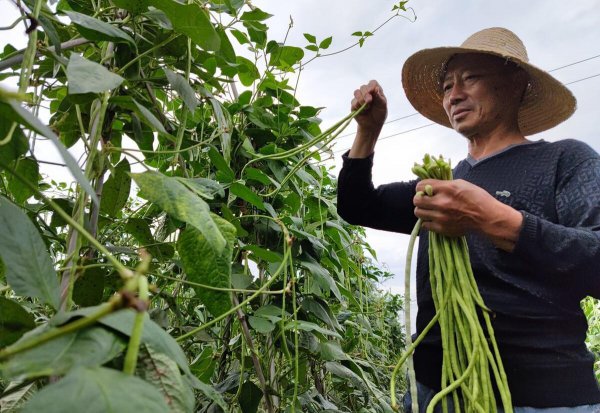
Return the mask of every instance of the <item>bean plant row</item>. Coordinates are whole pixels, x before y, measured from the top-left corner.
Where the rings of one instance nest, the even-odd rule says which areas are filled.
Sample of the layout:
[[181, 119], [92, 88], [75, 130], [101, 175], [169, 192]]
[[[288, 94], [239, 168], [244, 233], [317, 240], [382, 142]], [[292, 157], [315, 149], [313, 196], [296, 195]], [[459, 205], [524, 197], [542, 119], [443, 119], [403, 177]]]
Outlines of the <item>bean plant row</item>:
[[[8, 43], [0, 53], [0, 77], [19, 86], [16, 91], [0, 90], [0, 404], [2, 411], [237, 412], [390, 412], [388, 389], [395, 356], [403, 350], [404, 336], [397, 316], [403, 305], [400, 297], [380, 290], [379, 284], [392, 275], [376, 266], [363, 230], [343, 222], [336, 212], [336, 182], [326, 161], [333, 156], [332, 144], [356, 113], [327, 128], [321, 128], [321, 108], [301, 104], [295, 95], [300, 73], [309, 62], [328, 53], [333, 38], [318, 39], [307, 32], [300, 47], [268, 39], [269, 14], [246, 1], [102, 0], [61, 0], [51, 5], [42, 0], [16, 2], [22, 16], [7, 29], [28, 36], [28, 46], [20, 51]], [[64, 182], [48, 171], [49, 163], [73, 175], [73, 182]], [[407, 13], [403, 2], [395, 5], [390, 19]], [[377, 30], [361, 32], [357, 48]], [[47, 144], [53, 146], [59, 155], [50, 159]]]

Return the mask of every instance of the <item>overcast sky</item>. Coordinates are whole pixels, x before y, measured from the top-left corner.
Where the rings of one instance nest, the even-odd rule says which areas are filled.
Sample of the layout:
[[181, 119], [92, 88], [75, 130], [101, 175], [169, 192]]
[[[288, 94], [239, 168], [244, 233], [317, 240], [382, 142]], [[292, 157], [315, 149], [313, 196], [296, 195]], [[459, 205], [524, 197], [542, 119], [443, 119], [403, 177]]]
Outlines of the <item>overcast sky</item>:
[[[600, 54], [600, 0], [579, 0], [572, 2], [553, 0], [504, 1], [446, 0], [413, 1], [406, 4], [414, 8], [417, 18], [414, 24], [402, 18], [394, 19], [367, 40], [362, 48], [356, 47], [343, 53], [315, 60], [302, 71], [297, 96], [302, 104], [325, 107], [321, 115], [325, 127], [347, 115], [354, 89], [372, 79], [377, 79], [385, 90], [389, 103], [389, 120], [416, 113], [403, 95], [400, 79], [402, 65], [408, 56], [423, 48], [458, 45], [471, 34], [486, 27], [501, 26], [510, 29], [522, 39], [527, 49], [531, 63], [547, 71]], [[328, 51], [341, 50], [357, 40], [350, 35], [354, 32], [372, 30], [390, 16], [394, 1], [320, 0], [254, 0], [253, 4], [274, 15], [267, 23], [270, 28], [270, 38], [282, 41], [292, 15], [294, 24], [286, 43], [302, 47], [307, 44], [302, 34], [308, 32], [320, 40], [333, 35], [333, 42]], [[466, 155], [466, 140], [451, 130], [440, 126], [430, 126], [383, 140], [376, 147], [374, 178], [376, 184], [412, 178], [410, 166], [427, 152], [451, 157], [454, 165]], [[600, 113], [598, 109], [600, 86], [600, 76], [568, 85], [578, 100], [578, 110], [569, 120], [554, 129], [531, 137], [552, 141], [565, 138], [581, 139], [600, 152]], [[398, 276], [385, 286], [398, 293], [403, 290], [403, 273], [407, 236], [369, 230], [368, 239], [377, 251], [380, 261]], [[596, 58], [552, 72], [563, 84], [600, 74], [600, 58]], [[387, 124], [382, 131], [382, 138], [432, 123], [418, 115]], [[0, 26], [7, 26], [14, 18], [14, 7], [5, 0], [1, 0]], [[335, 150], [340, 151], [351, 146], [352, 135], [339, 140]], [[2, 32], [0, 47], [13, 40]], [[341, 152], [337, 152], [334, 173], [339, 169]], [[347, 131], [353, 132], [354, 124]]]

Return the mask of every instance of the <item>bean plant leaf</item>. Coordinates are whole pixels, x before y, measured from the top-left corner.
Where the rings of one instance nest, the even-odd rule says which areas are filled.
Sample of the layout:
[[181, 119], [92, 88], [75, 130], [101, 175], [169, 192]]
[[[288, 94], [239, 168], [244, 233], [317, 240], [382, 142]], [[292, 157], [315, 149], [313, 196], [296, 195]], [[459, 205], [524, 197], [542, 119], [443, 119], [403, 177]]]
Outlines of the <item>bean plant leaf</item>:
[[133, 103], [134, 103], [138, 113], [142, 116], [142, 118], [147, 124], [151, 126], [156, 130], [164, 134], [167, 134], [167, 132], [164, 127], [164, 126], [149, 109], [137, 102], [136, 100], [132, 99]]
[[239, 402], [242, 413], [257, 413], [260, 402], [263, 396], [263, 392], [257, 385], [250, 381], [247, 381], [243, 383], [240, 394]]
[[182, 375], [176, 362], [165, 355], [156, 351], [151, 347], [147, 345], [142, 345], [136, 368], [136, 375], [153, 385], [162, 393], [163, 397], [171, 412], [190, 412], [194, 410], [195, 399], [192, 389], [187, 383]]
[[108, 215], [112, 217], [116, 217], [126, 204], [129, 197], [131, 184], [130, 167], [129, 161], [125, 158], [117, 164], [110, 176], [103, 186], [100, 208], [100, 212]]
[[[25, 179], [35, 187], [38, 187], [39, 173], [39, 168], [38, 163], [33, 159], [27, 158], [17, 160], [15, 172]], [[25, 185], [18, 179], [11, 174], [8, 179], [8, 189], [17, 203], [22, 204], [34, 194], [34, 191], [30, 187]]]
[[[174, 338], [153, 321], [149, 317], [146, 312], [142, 335], [142, 342], [147, 344], [157, 351], [166, 355], [177, 363], [184, 373], [191, 376], [187, 359], [181, 348], [177, 343]], [[130, 336], [134, 325], [136, 312], [130, 309], [126, 309], [111, 314], [98, 320], [98, 323], [121, 333], [128, 337]], [[51, 320], [51, 324], [55, 326], [63, 324], [76, 317], [85, 317], [98, 311], [99, 306], [88, 307], [67, 313], [59, 314]]]
[[224, 190], [221, 184], [213, 180], [205, 178], [186, 178], [178, 177], [178, 180], [181, 182], [192, 191], [198, 195], [206, 199], [212, 200], [217, 195], [224, 197]]
[[274, 15], [272, 15], [263, 11], [258, 8], [254, 8], [253, 10], [246, 12], [243, 13], [240, 19], [240, 20], [245, 21], [262, 21], [268, 19]]
[[84, 307], [97, 305], [101, 303], [104, 294], [105, 281], [107, 273], [103, 268], [91, 268], [87, 270], [76, 279], [73, 289], [73, 300], [76, 304]]
[[23, 334], [36, 327], [33, 315], [16, 302], [0, 296], [0, 348], [10, 345], [19, 339]]
[[[220, 252], [216, 251], [210, 244], [204, 235], [194, 227], [189, 226], [180, 235], [177, 247], [188, 281], [219, 288], [231, 288], [231, 264], [236, 231], [234, 226], [227, 221], [215, 215], [213, 218], [226, 240], [226, 247]], [[197, 286], [193, 289], [211, 313], [215, 316], [219, 316], [231, 308], [230, 292], [213, 290]]]
[[38, 413], [42, 411], [46, 413], [58, 413], [82, 411], [83, 407], [87, 413], [125, 412], [163, 413], [170, 411], [162, 396], [153, 385], [137, 377], [116, 370], [100, 367], [95, 368], [76, 368], [59, 381], [44, 388], [33, 396], [25, 405], [22, 411], [24, 413]]
[[188, 190], [185, 185], [175, 178], [168, 177], [158, 172], [148, 171], [148, 172], [132, 174], [133, 178], [140, 188], [140, 196], [156, 204], [172, 216], [193, 226], [201, 232], [210, 246], [214, 249], [216, 253], [221, 254], [226, 246], [226, 241], [218, 226], [212, 218], [210, 213], [208, 204], [195, 194]]
[[340, 346], [339, 342], [333, 341], [328, 341], [320, 343], [320, 348], [321, 358], [326, 361], [347, 360], [349, 359], [349, 356], [344, 352]]
[[67, 68], [67, 72], [68, 90], [69, 94], [100, 93], [111, 90], [119, 86], [124, 80], [122, 77], [110, 71], [100, 64], [86, 59], [75, 53], [71, 53]]
[[179, 74], [172, 71], [167, 68], [163, 68], [169, 82], [173, 88], [179, 95], [182, 99], [185, 104], [191, 112], [195, 111], [198, 104], [198, 100], [195, 95], [195, 92], [192, 88], [189, 83], [184, 77]]
[[238, 182], [236, 182], [231, 185], [230, 189], [231, 193], [239, 197], [253, 205], [258, 208], [264, 211], [265, 210], [265, 206], [261, 197], [254, 192], [246, 186]]
[[210, 21], [207, 12], [198, 5], [194, 3], [184, 5], [172, 0], [149, 0], [150, 4], [164, 12], [171, 22], [174, 30], [187, 36], [195, 43], [205, 50], [210, 51], [218, 51], [220, 46], [220, 39], [213, 25]]
[[99, 41], [126, 42], [131, 44], [135, 44], [134, 40], [124, 31], [110, 24], [89, 16], [73, 11], [63, 11], [69, 18], [83, 37], [90, 40]]
[[42, 239], [35, 226], [24, 212], [5, 198], [0, 196], [0, 251], [0, 255], [6, 267], [6, 278], [8, 283], [15, 292], [20, 295], [38, 298], [57, 309], [59, 304], [59, 287], [57, 275], [54, 269], [52, 260]]
[[72, 156], [51, 129], [32, 114], [14, 101], [8, 102], [0, 102], [0, 119], [7, 121], [16, 122], [23, 125], [27, 128], [50, 139], [55, 146], [73, 176], [89, 196], [96, 205], [100, 204], [95, 191], [79, 167], [76, 160]]
[[[14, 131], [11, 140], [3, 145], [0, 151], [0, 164], [9, 165], [10, 163], [26, 153], [29, 148], [28, 140], [23, 133], [20, 127], [17, 127]], [[0, 139], [5, 139], [11, 127], [12, 122], [8, 120], [2, 119], [0, 111]]]
[[[101, 327], [85, 328], [59, 337], [24, 352], [15, 355], [2, 365], [2, 375], [7, 378], [33, 378], [43, 376], [64, 374], [76, 366], [89, 367], [99, 366], [114, 358], [124, 350], [125, 342], [113, 333]], [[37, 334], [28, 334], [21, 341], [27, 341], [47, 330], [42, 328]]]
[[150, 0], [112, 0], [112, 2], [118, 7], [129, 11], [136, 15], [141, 13], [147, 10], [150, 3]]
[[253, 329], [260, 333], [264, 334], [268, 334], [274, 330], [276, 326], [270, 320], [260, 317], [250, 316], [248, 319], [249, 323]]
[[325, 368], [334, 375], [343, 379], [349, 381], [356, 387], [362, 388], [366, 387], [365, 384], [360, 376], [350, 369], [339, 363], [334, 361], [329, 361], [325, 363]]

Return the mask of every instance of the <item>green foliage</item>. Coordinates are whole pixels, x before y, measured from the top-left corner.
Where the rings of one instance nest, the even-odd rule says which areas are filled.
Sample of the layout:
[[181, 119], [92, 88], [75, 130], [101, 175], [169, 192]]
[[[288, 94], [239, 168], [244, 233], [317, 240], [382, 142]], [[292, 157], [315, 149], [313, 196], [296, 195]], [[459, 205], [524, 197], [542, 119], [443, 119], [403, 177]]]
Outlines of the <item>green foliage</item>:
[[[55, 9], [72, 21], [66, 26], [45, 6], [41, 8], [39, 42], [57, 49], [30, 56], [35, 64], [1, 69], [8, 78], [32, 70], [27, 94], [0, 93], [0, 277], [8, 285], [0, 285], [0, 393], [1, 403], [28, 411], [259, 412], [390, 411], [388, 391], [391, 368], [405, 343], [397, 316], [402, 306], [400, 297], [378, 291], [378, 281], [389, 276], [364, 255], [370, 250], [362, 231], [342, 221], [335, 210], [336, 183], [323, 161], [330, 153], [329, 140], [344, 122], [322, 134], [318, 108], [299, 103], [294, 88], [297, 67], [305, 62], [303, 48], [269, 39], [267, 23], [272, 15], [241, 0], [217, 0], [204, 5], [168, 0], [60, 0]], [[50, 180], [36, 157], [35, 140], [50, 138], [76, 182], [69, 184]], [[328, 50], [333, 39], [305, 35], [308, 51]], [[33, 115], [42, 106], [49, 109], [48, 126]], [[27, 98], [32, 113], [17, 102]], [[8, 46], [1, 59], [18, 51]], [[25, 378], [22, 389], [12, 386]], [[31, 9], [37, 0], [24, 2]]]
[[11, 344], [19, 339], [22, 335], [36, 326], [33, 315], [16, 302], [0, 296], [0, 348]]
[[52, 261], [45, 244], [37, 229], [26, 214], [18, 207], [0, 195], [0, 224], [3, 229], [0, 233], [0, 255], [6, 268], [6, 278], [8, 283], [17, 294], [30, 297], [38, 298], [58, 309], [59, 297], [58, 279]]
[[115, 370], [101, 367], [91, 368], [78, 367], [65, 376], [62, 380], [46, 387], [34, 395], [25, 406], [22, 411], [25, 413], [42, 411], [50, 413], [61, 413], [67, 411], [80, 411], [84, 409], [88, 413], [123, 412], [132, 412], [136, 411], [152, 413], [163, 413], [168, 411], [168, 407], [161, 394], [156, 391], [156, 387], [137, 377], [130, 376]]

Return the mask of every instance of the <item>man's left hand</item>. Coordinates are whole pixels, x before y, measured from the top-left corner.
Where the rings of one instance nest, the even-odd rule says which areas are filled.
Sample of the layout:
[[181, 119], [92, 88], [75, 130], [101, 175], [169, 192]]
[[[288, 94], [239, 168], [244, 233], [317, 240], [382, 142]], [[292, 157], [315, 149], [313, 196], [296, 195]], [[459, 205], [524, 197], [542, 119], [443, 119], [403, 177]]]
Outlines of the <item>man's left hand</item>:
[[461, 179], [448, 181], [427, 179], [420, 181], [417, 185], [417, 191], [425, 191], [426, 185], [430, 185], [433, 191], [432, 195], [416, 195], [413, 200], [415, 207], [415, 215], [422, 220], [422, 228], [448, 236], [461, 236], [471, 232], [480, 232], [489, 237], [496, 246], [511, 252], [519, 236], [523, 218], [520, 212], [499, 201], [482, 188]]

